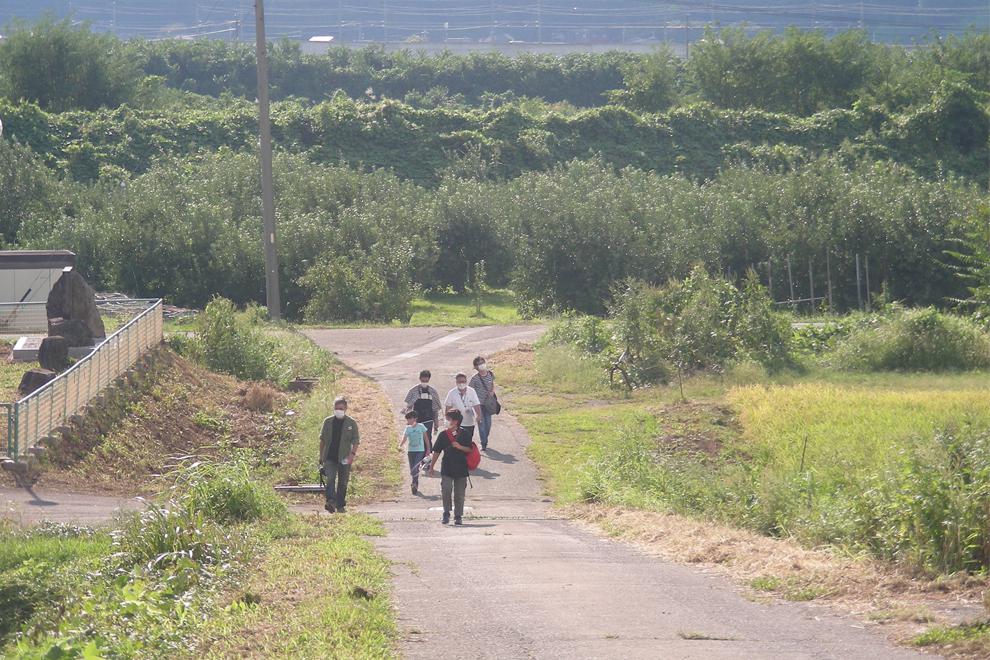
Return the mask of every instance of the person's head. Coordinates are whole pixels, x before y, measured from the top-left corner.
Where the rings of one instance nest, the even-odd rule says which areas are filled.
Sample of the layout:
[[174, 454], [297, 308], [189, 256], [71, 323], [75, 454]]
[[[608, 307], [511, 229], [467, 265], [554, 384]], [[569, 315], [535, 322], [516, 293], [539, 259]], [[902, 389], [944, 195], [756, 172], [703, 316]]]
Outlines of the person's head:
[[411, 412], [406, 413], [405, 418], [408, 426], [415, 426], [418, 422], [418, 413], [414, 411], [409, 411]]
[[422, 385], [426, 385], [429, 384], [431, 377], [431, 372], [425, 369], [420, 372], [419, 376], [419, 380]]
[[455, 378], [455, 382], [458, 389], [462, 391], [467, 388], [467, 377], [465, 373], [461, 372], [456, 374]]
[[334, 401], [334, 416], [338, 419], [342, 419], [346, 415], [348, 404], [346, 398], [342, 396], [338, 396]]
[[459, 428], [463, 420], [463, 415], [458, 409], [454, 409], [446, 413], [446, 418], [448, 422], [448, 428], [455, 429]]
[[482, 356], [476, 356], [473, 361], [473, 366], [478, 372], [483, 374], [487, 372], [487, 364], [486, 359]]

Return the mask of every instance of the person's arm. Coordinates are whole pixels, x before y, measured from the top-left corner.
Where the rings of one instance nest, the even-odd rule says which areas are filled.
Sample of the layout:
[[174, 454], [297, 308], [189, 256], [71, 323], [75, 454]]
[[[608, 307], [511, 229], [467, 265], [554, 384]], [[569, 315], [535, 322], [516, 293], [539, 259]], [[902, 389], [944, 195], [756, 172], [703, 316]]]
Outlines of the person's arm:
[[329, 438], [328, 428], [327, 430], [328, 419], [325, 419], [321, 428], [320, 437], [320, 443], [319, 456], [318, 460], [321, 465], [323, 464]]
[[410, 389], [405, 398], [405, 406], [401, 412], [405, 414], [413, 409], [416, 401], [418, 387], [414, 387]]
[[432, 455], [431, 461], [429, 469], [429, 473], [431, 476], [435, 475], [435, 465], [440, 455], [440, 451], [434, 451]]
[[399, 447], [401, 451], [402, 447], [406, 444], [408, 438], [408, 434], [406, 430], [401, 433]]
[[360, 437], [358, 424], [352, 420], [353, 426], [353, 435], [351, 443], [351, 451], [348, 458], [348, 463], [352, 465], [356, 457], [357, 449], [360, 443]]
[[475, 416], [475, 420], [480, 419], [482, 414], [481, 409], [481, 402], [476, 390], [472, 389], [470, 390], [472, 394], [470, 403], [472, 406]]

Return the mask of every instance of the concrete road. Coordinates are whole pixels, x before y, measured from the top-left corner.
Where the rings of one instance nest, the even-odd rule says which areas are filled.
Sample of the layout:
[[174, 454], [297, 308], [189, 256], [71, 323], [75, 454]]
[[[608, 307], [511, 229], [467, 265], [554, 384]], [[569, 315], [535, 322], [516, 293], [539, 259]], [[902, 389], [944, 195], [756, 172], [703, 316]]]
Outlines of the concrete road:
[[0, 488], [0, 517], [6, 518], [19, 524], [33, 525], [46, 520], [73, 525], [92, 526], [108, 523], [118, 512], [143, 508], [141, 501], [134, 498], [128, 498], [97, 495], [89, 493], [69, 493], [37, 487], [32, 489], [14, 488]]
[[[527, 434], [509, 414], [503, 413], [495, 422], [490, 446], [467, 494], [466, 524], [462, 528], [441, 526], [438, 479], [421, 480], [421, 496], [411, 496], [407, 487], [398, 499], [366, 508], [384, 520], [389, 534], [375, 543], [394, 562], [395, 596], [402, 636], [401, 651], [406, 658], [666, 658], [870, 658], [913, 658], [926, 656], [894, 647], [853, 619], [838, 616], [821, 607], [803, 604], [765, 604], [749, 601], [728, 580], [641, 554], [633, 546], [611, 541], [555, 517], [542, 491], [534, 464], [526, 457]], [[457, 371], [469, 372], [474, 354], [490, 354], [537, 338], [543, 329], [530, 325], [455, 330], [442, 328], [311, 330], [307, 334], [356, 370], [378, 380], [396, 407], [387, 423], [399, 424], [398, 409], [421, 368], [432, 369], [433, 383], [444, 396]]]

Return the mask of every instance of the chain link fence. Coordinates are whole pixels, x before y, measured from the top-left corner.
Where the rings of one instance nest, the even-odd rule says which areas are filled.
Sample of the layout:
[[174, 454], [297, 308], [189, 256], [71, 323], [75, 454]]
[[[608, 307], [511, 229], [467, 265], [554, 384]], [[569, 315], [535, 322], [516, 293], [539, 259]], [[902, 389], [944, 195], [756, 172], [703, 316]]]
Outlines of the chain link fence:
[[0, 416], [6, 412], [7, 424], [0, 418], [0, 434], [6, 435], [0, 447], [5, 446], [7, 457], [14, 460], [34, 446], [42, 438], [64, 424], [94, 397], [137, 362], [146, 351], [160, 343], [163, 337], [163, 302], [159, 299], [148, 301], [133, 301], [145, 307], [137, 315], [98, 345], [93, 351], [46, 385], [13, 404], [0, 404]]

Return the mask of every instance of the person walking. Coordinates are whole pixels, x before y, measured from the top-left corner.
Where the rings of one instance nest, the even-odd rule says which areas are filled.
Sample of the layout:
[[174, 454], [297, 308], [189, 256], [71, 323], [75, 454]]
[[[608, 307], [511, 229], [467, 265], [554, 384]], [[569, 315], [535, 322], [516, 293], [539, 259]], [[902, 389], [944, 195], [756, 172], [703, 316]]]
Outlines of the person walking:
[[333, 416], [325, 418], [320, 433], [320, 469], [326, 480], [325, 496], [326, 500], [325, 509], [331, 513], [336, 512], [345, 513], [346, 493], [350, 473], [360, 441], [358, 426], [355, 420], [347, 415], [347, 399], [341, 396], [335, 399]]
[[419, 375], [419, 384], [410, 389], [405, 398], [405, 406], [403, 414], [413, 411], [417, 413], [419, 422], [427, 429], [427, 441], [425, 450], [429, 454], [431, 447], [431, 443], [434, 432], [438, 430], [440, 414], [443, 409], [437, 390], [430, 385], [431, 375], [430, 370], [422, 370]]
[[446, 411], [457, 410], [462, 414], [462, 421], [459, 425], [461, 429], [468, 433], [468, 440], [473, 438], [476, 420], [481, 414], [480, 402], [477, 392], [467, 384], [467, 376], [463, 373], [457, 373], [455, 377], [455, 387], [448, 392], [443, 404]]
[[495, 374], [489, 370], [486, 359], [480, 355], [473, 359], [473, 365], [476, 371], [475, 375], [471, 379], [469, 385], [478, 395], [480, 402], [480, 414], [477, 420], [477, 425], [480, 439], [481, 451], [487, 451], [493, 416], [500, 411], [500, 406], [495, 393]]
[[411, 491], [413, 495], [417, 495], [421, 465], [428, 452], [426, 441], [427, 429], [418, 419], [417, 411], [409, 411], [405, 416], [407, 424], [403, 432], [399, 445], [400, 450], [408, 442], [407, 456], [411, 475]]
[[446, 413], [447, 429], [439, 434], [434, 444], [430, 468], [430, 476], [435, 475], [435, 465], [442, 453], [443, 457], [441, 465], [441, 489], [443, 505], [442, 524], [448, 525], [453, 502], [454, 525], [462, 525], [465, 495], [469, 473], [467, 457], [471, 450], [472, 441], [469, 433], [461, 424], [463, 416], [459, 410], [453, 409]]

